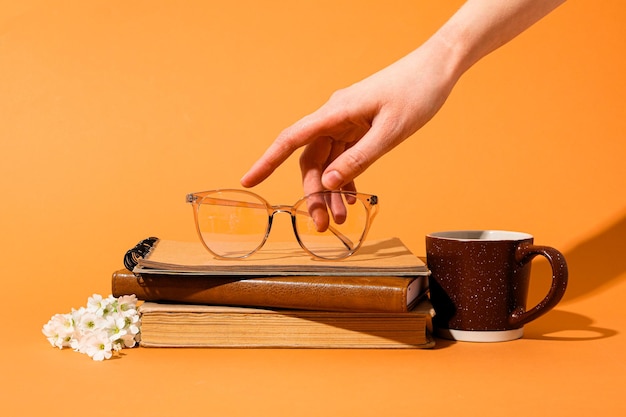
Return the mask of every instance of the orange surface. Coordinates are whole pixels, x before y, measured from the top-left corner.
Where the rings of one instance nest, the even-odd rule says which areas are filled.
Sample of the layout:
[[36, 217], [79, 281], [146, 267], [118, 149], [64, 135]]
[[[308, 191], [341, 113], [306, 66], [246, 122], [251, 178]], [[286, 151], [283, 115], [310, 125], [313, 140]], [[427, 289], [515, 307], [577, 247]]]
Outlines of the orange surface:
[[[623, 1], [569, 2], [511, 43], [488, 57], [467, 73], [435, 120], [359, 177], [359, 189], [380, 195], [381, 209], [370, 235], [374, 238], [398, 236], [419, 255], [424, 253], [424, 234], [437, 230], [464, 228], [500, 228], [534, 233], [537, 242], [561, 248], [570, 264], [571, 284], [564, 301], [552, 312], [528, 326], [524, 340], [490, 345], [443, 342], [430, 351], [184, 350], [128, 349], [121, 358], [97, 364], [84, 355], [51, 348], [39, 330], [51, 315], [84, 305], [91, 293], [110, 294], [110, 273], [119, 268], [124, 251], [149, 234], [169, 239], [196, 239], [191, 210], [184, 202], [185, 192], [237, 186], [239, 178], [283, 128], [322, 104], [331, 92], [370, 74], [416, 47], [453, 13], [463, 1], [333, 1], [307, 2], [103, 1], [76, 2], [24, 0], [0, 3], [0, 168], [3, 301], [0, 305], [5, 333], [0, 356], [2, 413], [12, 416], [109, 415], [125, 411], [151, 416], [410, 415], [624, 415], [623, 388], [626, 382], [624, 325], [626, 216], [626, 79], [626, 5]], [[277, 203], [293, 203], [301, 192], [296, 156], [254, 191]], [[548, 272], [546, 262], [537, 261], [531, 299], [536, 301], [545, 289]]]

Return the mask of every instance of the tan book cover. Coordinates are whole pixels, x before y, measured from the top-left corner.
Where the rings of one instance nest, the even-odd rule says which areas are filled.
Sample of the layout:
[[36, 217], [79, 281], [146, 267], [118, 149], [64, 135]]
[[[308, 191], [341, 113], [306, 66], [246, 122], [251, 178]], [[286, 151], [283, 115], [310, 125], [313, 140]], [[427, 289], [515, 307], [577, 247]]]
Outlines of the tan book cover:
[[338, 276], [342, 275], [403, 276], [428, 275], [429, 271], [424, 262], [416, 256], [397, 238], [366, 241], [357, 253], [345, 259], [334, 261], [313, 259], [300, 248], [296, 242], [268, 242], [260, 251], [245, 259], [228, 260], [216, 259], [198, 242], [187, 242], [158, 239], [146, 255], [137, 260], [137, 265], [132, 271], [139, 273], [188, 273], [226, 275], [315, 275]]
[[329, 312], [269, 309], [146, 302], [140, 306], [141, 320], [141, 345], [145, 347], [180, 347], [247, 348], [351, 348], [390, 349], [429, 348], [434, 346], [434, 340], [430, 337], [434, 312], [428, 299], [423, 299], [414, 309], [406, 313], [375, 313]]

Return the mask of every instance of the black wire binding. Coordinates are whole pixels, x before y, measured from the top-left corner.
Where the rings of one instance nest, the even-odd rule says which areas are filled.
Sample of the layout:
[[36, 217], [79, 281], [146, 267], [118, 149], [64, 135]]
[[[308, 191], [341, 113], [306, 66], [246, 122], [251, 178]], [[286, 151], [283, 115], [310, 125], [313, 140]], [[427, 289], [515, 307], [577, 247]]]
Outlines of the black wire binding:
[[144, 258], [150, 251], [154, 245], [159, 239], [156, 237], [149, 237], [139, 242], [134, 248], [127, 251], [124, 257], [124, 265], [127, 270], [132, 271], [137, 264], [139, 259]]

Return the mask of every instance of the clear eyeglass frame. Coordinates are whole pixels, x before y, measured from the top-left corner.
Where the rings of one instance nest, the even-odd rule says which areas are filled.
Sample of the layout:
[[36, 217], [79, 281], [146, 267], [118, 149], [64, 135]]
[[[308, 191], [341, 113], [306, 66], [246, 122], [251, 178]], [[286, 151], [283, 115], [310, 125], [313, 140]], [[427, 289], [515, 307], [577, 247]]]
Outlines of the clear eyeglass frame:
[[[379, 209], [379, 203], [376, 195], [350, 191], [323, 191], [310, 194], [301, 198], [292, 205], [272, 205], [262, 197], [248, 190], [232, 189], [218, 189], [187, 194], [186, 201], [192, 205], [197, 234], [206, 250], [218, 259], [241, 259], [249, 257], [263, 247], [269, 237], [274, 216], [278, 213], [290, 213], [294, 235], [300, 247], [315, 259], [322, 260], [338, 260], [347, 258], [355, 253], [362, 245], [368, 233], [373, 220]], [[248, 229], [255, 229], [253, 233], [248, 233]]]

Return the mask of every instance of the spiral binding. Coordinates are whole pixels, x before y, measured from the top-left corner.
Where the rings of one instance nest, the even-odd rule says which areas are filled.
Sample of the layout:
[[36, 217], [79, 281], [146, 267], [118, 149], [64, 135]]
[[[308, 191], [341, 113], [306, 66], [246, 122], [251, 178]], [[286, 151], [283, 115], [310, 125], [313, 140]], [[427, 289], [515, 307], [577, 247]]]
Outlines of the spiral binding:
[[155, 237], [149, 237], [139, 242], [134, 248], [127, 251], [124, 257], [124, 265], [127, 270], [132, 271], [137, 264], [139, 260], [145, 257], [150, 251], [159, 238]]

